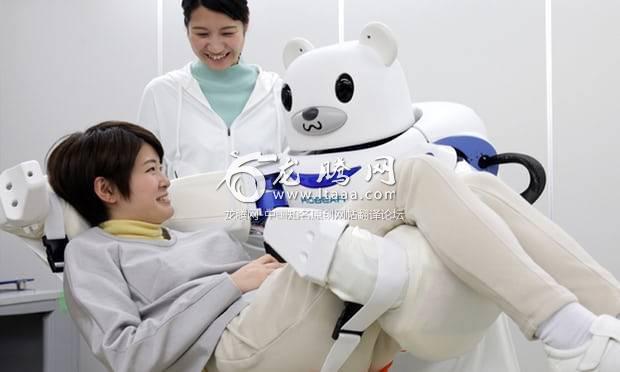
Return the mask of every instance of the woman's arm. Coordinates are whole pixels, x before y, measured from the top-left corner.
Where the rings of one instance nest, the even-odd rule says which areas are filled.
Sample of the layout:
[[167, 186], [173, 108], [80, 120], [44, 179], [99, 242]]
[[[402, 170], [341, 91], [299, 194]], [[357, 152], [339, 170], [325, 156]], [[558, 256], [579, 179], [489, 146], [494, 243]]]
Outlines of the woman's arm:
[[161, 137], [160, 122], [160, 115], [158, 111], [162, 109], [157, 107], [154, 90], [154, 83], [152, 80], [145, 88], [142, 95], [138, 112], [137, 124], [152, 132], [162, 143], [164, 146], [164, 156], [163, 163], [166, 169], [166, 172], [169, 178], [176, 178], [170, 156], [170, 148], [165, 147], [167, 142]]
[[141, 125], [155, 134], [159, 139], [160, 137], [157, 110], [155, 99], [153, 92], [152, 82], [145, 87], [142, 95], [138, 112], [137, 124]]

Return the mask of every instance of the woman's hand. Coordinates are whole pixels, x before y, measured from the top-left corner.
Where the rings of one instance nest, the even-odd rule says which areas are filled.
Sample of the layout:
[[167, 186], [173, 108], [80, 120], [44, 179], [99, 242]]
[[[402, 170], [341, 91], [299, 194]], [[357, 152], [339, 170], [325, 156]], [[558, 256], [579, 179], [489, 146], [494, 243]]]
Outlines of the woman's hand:
[[283, 266], [284, 265], [270, 255], [264, 255], [240, 268], [231, 275], [231, 277], [234, 283], [241, 291], [243, 293], [253, 290], [259, 287], [268, 276], [275, 270]]

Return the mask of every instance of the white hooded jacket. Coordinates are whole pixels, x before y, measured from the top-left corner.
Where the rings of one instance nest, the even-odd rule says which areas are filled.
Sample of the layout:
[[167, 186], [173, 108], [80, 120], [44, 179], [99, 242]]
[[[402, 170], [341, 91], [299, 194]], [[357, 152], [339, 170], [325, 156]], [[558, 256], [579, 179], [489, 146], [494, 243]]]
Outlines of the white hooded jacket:
[[176, 178], [194, 174], [220, 170], [225, 170], [234, 159], [230, 154], [235, 151], [242, 155], [254, 152], [260, 152], [264, 154], [279, 153], [283, 151], [285, 146], [285, 137], [284, 124], [286, 120], [280, 100], [281, 80], [276, 73], [260, 70], [255, 86], [243, 110], [229, 127], [212, 108], [201, 90], [198, 81], [191, 75], [190, 63], [182, 68], [153, 79], [145, 88], [139, 110], [138, 123], [153, 132], [161, 140], [165, 152], [164, 159], [168, 175]]

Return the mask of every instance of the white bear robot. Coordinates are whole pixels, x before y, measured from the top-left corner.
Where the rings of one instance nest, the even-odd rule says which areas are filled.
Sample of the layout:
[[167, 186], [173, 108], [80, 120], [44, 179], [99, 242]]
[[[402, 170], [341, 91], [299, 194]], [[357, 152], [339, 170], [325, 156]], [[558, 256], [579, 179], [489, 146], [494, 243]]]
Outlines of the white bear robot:
[[[293, 39], [284, 49], [284, 61], [287, 68], [282, 94], [282, 104], [290, 114], [290, 125], [285, 133], [291, 150], [282, 157], [283, 167], [294, 166], [295, 172], [289, 173], [285, 183], [290, 207], [340, 209], [350, 198], [363, 198], [370, 178], [380, 176], [374, 173], [388, 173], [393, 160], [419, 154], [432, 154], [459, 171], [468, 172], [482, 170], [497, 173], [497, 163], [518, 162], [527, 167], [531, 177], [530, 187], [522, 195], [531, 200], [537, 198], [544, 187], [544, 170], [533, 158], [516, 154], [497, 155], [487, 139], [484, 125], [474, 111], [460, 104], [435, 102], [412, 105], [406, 78], [397, 59], [397, 45], [391, 31], [381, 23], [371, 23], [364, 28], [358, 40], [316, 49], [306, 39]], [[460, 370], [518, 370], [510, 336], [503, 317], [496, 321], [501, 312], [497, 306], [467, 287], [445, 267], [415, 227], [407, 226], [395, 229], [386, 236], [415, 250], [418, 257], [415, 268], [417, 288], [413, 289], [418, 300], [410, 309], [411, 320], [417, 327], [408, 338], [406, 348], [418, 358], [429, 362], [462, 357], [443, 364], [445, 370], [453, 370], [457, 364]], [[290, 223], [269, 220], [264, 236], [279, 254], [279, 247], [294, 244], [294, 240], [285, 240], [277, 231], [292, 228]], [[312, 267], [299, 273], [312, 279]], [[287, 256], [283, 257], [289, 262], [298, 258]]]

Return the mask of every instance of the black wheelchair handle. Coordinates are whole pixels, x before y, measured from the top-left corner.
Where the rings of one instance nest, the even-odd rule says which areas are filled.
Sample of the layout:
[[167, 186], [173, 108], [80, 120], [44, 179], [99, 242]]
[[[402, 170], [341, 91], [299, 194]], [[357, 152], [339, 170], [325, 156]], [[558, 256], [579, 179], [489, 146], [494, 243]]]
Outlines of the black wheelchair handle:
[[522, 165], [527, 169], [530, 178], [530, 182], [527, 188], [520, 195], [532, 205], [541, 195], [546, 184], [546, 173], [544, 168], [540, 162], [534, 158], [528, 155], [517, 153], [505, 153], [492, 156], [484, 155], [479, 158], [479, 166], [483, 169], [493, 165], [498, 165], [502, 164], [515, 163]]

